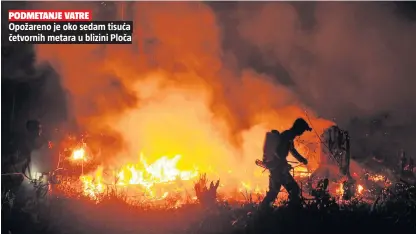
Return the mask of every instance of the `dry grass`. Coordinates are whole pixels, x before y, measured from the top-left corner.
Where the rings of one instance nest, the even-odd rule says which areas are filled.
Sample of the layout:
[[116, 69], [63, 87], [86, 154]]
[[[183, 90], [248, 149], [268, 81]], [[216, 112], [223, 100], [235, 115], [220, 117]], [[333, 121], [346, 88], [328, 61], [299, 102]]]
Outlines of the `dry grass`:
[[358, 200], [354, 200], [340, 204], [332, 200], [322, 203], [311, 201], [298, 208], [288, 207], [284, 204], [267, 213], [257, 211], [257, 204], [247, 193], [247, 202], [236, 204], [212, 202], [216, 195], [216, 182], [209, 182], [203, 175], [195, 186], [195, 192], [200, 200], [198, 204], [188, 203], [178, 208], [169, 208], [169, 204], [157, 207], [144, 204], [130, 204], [125, 196], [121, 196], [116, 191], [105, 193], [98, 204], [80, 196], [68, 197], [56, 197], [49, 199], [47, 204], [34, 206], [26, 212], [14, 212], [8, 217], [13, 217], [13, 222], [8, 221], [12, 226], [13, 234], [84, 234], [101, 234], [114, 233], [125, 234], [134, 233], [149, 234], [190, 233], [194, 234], [215, 233], [221, 234], [234, 233], [297, 233], [366, 233], [370, 232], [389, 233], [408, 231], [413, 234], [416, 229], [414, 221], [416, 218], [416, 188], [411, 186], [403, 186], [391, 191], [387, 192], [372, 205]]

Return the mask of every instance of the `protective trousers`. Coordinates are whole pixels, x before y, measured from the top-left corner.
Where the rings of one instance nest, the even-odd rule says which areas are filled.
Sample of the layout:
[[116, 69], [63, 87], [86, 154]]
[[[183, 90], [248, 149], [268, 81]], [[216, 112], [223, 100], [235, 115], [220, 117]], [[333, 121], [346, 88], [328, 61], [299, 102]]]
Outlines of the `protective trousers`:
[[271, 203], [274, 202], [278, 195], [280, 191], [282, 185], [288, 191], [289, 195], [289, 203], [292, 204], [299, 204], [300, 202], [300, 188], [295, 180], [292, 175], [288, 172], [284, 172], [272, 170], [270, 171], [269, 182], [269, 189], [264, 198], [261, 205], [264, 207], [265, 206], [270, 206]]

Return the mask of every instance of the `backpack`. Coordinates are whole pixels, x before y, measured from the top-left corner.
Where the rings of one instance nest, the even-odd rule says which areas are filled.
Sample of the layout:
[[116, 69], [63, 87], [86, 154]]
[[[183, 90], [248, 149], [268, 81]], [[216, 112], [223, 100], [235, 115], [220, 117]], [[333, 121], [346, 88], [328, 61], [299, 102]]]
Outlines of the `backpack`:
[[268, 132], [267, 132], [265, 137], [263, 149], [263, 162], [266, 163], [274, 161], [278, 156], [277, 155], [277, 147], [279, 146], [280, 140], [280, 132], [276, 130], [272, 130]]

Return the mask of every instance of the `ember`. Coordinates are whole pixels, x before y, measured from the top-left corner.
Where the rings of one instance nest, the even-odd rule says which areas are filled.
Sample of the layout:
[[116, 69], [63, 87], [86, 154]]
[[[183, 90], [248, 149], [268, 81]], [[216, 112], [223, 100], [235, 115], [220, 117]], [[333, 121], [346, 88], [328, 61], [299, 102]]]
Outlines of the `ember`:
[[386, 180], [386, 177], [382, 175], [378, 174], [373, 174], [375, 175], [371, 175], [367, 178], [369, 178], [369, 180], [376, 182], [382, 182]]

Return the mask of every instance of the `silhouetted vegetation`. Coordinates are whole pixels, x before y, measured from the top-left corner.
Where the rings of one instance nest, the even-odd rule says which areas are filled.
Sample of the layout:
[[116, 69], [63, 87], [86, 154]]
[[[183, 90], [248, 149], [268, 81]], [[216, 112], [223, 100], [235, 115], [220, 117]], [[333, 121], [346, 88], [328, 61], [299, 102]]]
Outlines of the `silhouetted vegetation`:
[[[232, 233], [236, 234], [249, 233], [360, 233], [414, 233], [416, 229], [416, 188], [402, 183], [380, 195], [372, 205], [356, 199], [346, 202], [335, 201], [335, 199], [305, 201], [301, 207], [290, 207], [285, 203], [266, 211], [259, 211], [257, 204], [250, 200], [237, 206], [222, 202], [213, 203], [211, 198], [216, 197], [215, 190], [216, 182], [209, 187], [206, 186], [208, 181], [203, 175], [195, 186], [198, 196], [200, 203], [182, 205], [178, 208], [158, 207], [149, 207], [144, 204], [133, 205], [127, 202], [125, 197], [119, 196], [115, 193], [107, 193], [100, 203], [96, 204], [90, 200], [81, 197], [75, 198], [54, 197], [42, 202], [29, 201], [22, 209], [12, 209], [8, 220], [3, 220], [9, 224], [13, 234], [38, 233], [52, 234], [91, 233], [193, 233]], [[2, 212], [8, 209], [3, 204]]]

